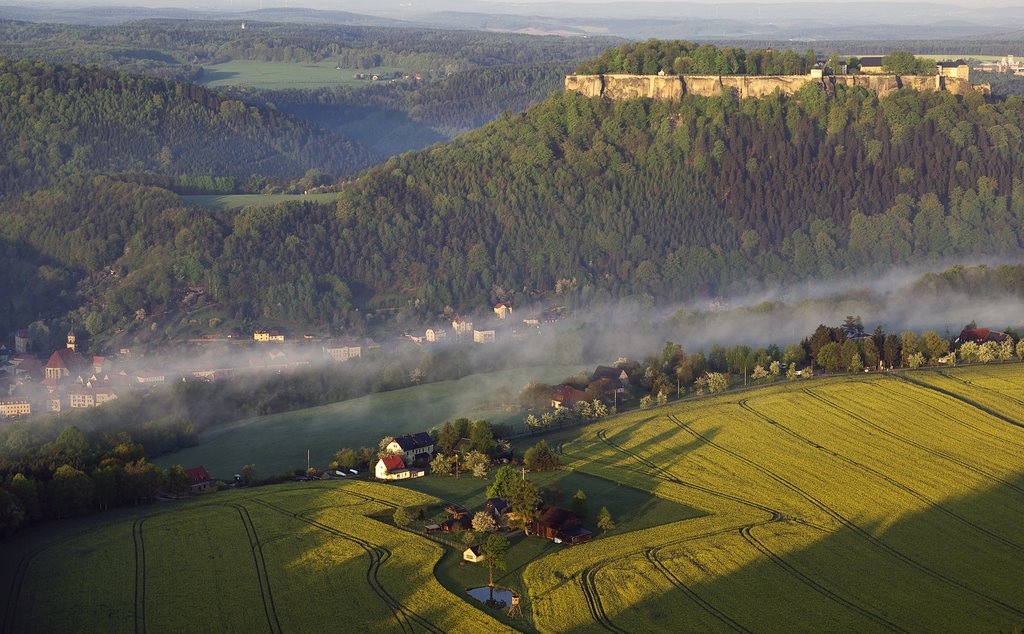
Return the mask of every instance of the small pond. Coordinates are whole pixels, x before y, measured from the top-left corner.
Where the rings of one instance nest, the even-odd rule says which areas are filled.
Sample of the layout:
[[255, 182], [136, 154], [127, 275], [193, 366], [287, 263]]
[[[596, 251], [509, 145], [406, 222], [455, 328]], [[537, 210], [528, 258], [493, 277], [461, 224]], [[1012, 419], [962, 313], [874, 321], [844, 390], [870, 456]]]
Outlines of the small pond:
[[514, 594], [511, 590], [498, 587], [494, 587], [493, 592], [494, 603], [489, 603], [491, 596], [491, 588], [488, 586], [484, 586], [466, 590], [472, 597], [490, 607], [497, 609], [507, 608], [511, 605]]

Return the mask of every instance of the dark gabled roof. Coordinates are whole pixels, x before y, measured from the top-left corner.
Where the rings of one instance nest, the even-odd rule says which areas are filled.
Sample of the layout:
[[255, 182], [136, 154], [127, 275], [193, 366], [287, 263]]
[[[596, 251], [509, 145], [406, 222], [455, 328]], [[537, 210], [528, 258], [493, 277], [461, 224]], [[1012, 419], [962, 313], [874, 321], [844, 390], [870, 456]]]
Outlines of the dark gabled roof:
[[882, 56], [867, 56], [859, 59], [859, 63], [861, 67], [867, 66], [876, 67], [882, 67]]
[[968, 64], [962, 59], [958, 59], [954, 61], [945, 60], [937, 62], [937, 66], [944, 68], [954, 68]]
[[501, 514], [511, 511], [510, 505], [504, 500], [500, 498], [491, 498], [486, 501], [486, 506], [492, 508], [496, 513]]
[[403, 451], [408, 451], [434, 445], [433, 440], [429, 434], [425, 432], [418, 433], [394, 438], [394, 441], [397, 442]]
[[540, 516], [537, 520], [538, 524], [559, 530], [570, 530], [579, 526], [580, 520], [576, 514], [569, 510], [559, 507], [548, 507]]
[[593, 381], [594, 380], [605, 378], [610, 379], [619, 380], [622, 374], [623, 370], [615, 367], [599, 365], [595, 370], [592, 376]]

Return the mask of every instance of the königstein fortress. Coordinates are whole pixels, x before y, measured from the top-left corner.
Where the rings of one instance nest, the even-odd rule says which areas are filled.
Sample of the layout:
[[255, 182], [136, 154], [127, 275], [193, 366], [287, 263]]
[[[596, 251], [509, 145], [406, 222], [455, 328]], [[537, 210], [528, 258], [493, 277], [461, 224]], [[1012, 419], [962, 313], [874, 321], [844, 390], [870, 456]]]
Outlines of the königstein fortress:
[[882, 74], [880, 58], [862, 58], [861, 63], [861, 74], [838, 74], [826, 74], [823, 65], [814, 66], [808, 75], [782, 75], [764, 76], [742, 75], [666, 75], [663, 70], [657, 75], [611, 74], [581, 75], [573, 74], [565, 77], [565, 89], [589, 97], [601, 96], [614, 100], [649, 98], [661, 100], [677, 100], [688, 94], [703, 96], [718, 96], [725, 90], [730, 90], [740, 98], [769, 96], [778, 90], [785, 94], [794, 94], [810, 82], [819, 82], [827, 94], [834, 94], [837, 86], [860, 87], [884, 95], [903, 88], [909, 88], [921, 91], [947, 91], [953, 94], [979, 93], [990, 96], [990, 84], [971, 84], [969, 80], [970, 66], [962, 60], [938, 62], [936, 75], [906, 75]]

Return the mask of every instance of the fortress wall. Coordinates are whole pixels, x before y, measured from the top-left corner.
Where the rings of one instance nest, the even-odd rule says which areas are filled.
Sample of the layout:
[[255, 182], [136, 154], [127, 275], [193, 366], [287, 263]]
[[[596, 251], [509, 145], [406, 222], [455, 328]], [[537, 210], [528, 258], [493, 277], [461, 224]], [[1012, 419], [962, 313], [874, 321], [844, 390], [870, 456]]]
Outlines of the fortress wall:
[[648, 98], [663, 100], [677, 100], [686, 94], [702, 96], [719, 96], [723, 88], [731, 90], [740, 98], [758, 98], [768, 96], [778, 90], [787, 95], [795, 94], [809, 82], [821, 82], [826, 89], [836, 86], [860, 87], [883, 96], [904, 87], [920, 91], [947, 90], [954, 94], [967, 94], [975, 91], [990, 95], [990, 88], [985, 85], [973, 85], [961, 78], [930, 76], [862, 75], [842, 75], [813, 78], [809, 75], [756, 76], [736, 75], [693, 75], [673, 76], [609, 74], [605, 75], [570, 75], [565, 78], [565, 89], [589, 97], [603, 96], [613, 100]]
[[603, 75], [569, 75], [565, 77], [564, 87], [566, 91], [575, 92], [587, 97], [598, 97], [602, 95], [604, 87]]

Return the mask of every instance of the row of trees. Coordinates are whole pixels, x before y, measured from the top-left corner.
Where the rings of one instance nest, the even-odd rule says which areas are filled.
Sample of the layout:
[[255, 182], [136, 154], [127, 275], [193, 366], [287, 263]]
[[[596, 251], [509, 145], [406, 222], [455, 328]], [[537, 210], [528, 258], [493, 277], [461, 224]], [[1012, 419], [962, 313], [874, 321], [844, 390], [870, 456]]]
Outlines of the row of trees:
[[65, 428], [56, 439], [41, 449], [39, 459], [28, 469], [10, 473], [6, 464], [0, 477], [0, 536], [8, 536], [20, 528], [41, 521], [79, 516], [120, 506], [138, 504], [154, 500], [162, 491], [177, 496], [187, 493], [192, 483], [188, 475], [177, 465], [165, 470], [147, 462], [143, 446], [135, 443], [126, 435], [108, 436], [98, 445], [91, 444], [80, 430], [73, 426]]

